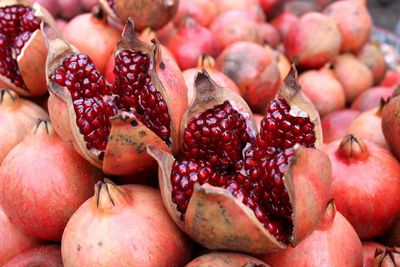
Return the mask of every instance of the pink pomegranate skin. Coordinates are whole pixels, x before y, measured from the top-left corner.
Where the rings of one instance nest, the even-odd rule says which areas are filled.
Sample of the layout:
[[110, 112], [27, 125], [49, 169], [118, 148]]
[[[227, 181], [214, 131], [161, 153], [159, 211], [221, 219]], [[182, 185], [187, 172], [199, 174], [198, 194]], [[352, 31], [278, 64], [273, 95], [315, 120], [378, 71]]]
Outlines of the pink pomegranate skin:
[[370, 110], [379, 106], [381, 99], [387, 101], [392, 94], [393, 93], [393, 89], [384, 87], [374, 87], [365, 91], [358, 95], [356, 99], [352, 102], [351, 108], [355, 110], [364, 111]]
[[280, 34], [282, 39], [284, 39], [292, 26], [293, 25], [294, 25], [299, 22], [299, 18], [293, 14], [288, 12], [282, 12], [282, 13], [271, 21], [271, 24], [278, 30]]
[[400, 85], [400, 72], [398, 71], [392, 70], [388, 70], [384, 78], [380, 84], [380, 86], [386, 87], [390, 87], [391, 88]]
[[213, 253], [206, 254], [196, 258], [186, 265], [184, 267], [205, 267], [210, 266], [221, 267], [244, 266], [248, 266], [267, 267], [266, 263], [263, 262], [258, 259], [252, 257], [244, 254], [235, 253], [221, 252], [211, 252]]
[[362, 243], [363, 255], [363, 267], [373, 267], [374, 259], [375, 252], [377, 248], [383, 249], [386, 248], [382, 245], [378, 243], [370, 241], [367, 241]]
[[60, 245], [47, 245], [31, 249], [20, 254], [15, 257], [2, 267], [63, 267], [61, 256]]
[[356, 110], [346, 109], [335, 111], [325, 116], [321, 121], [323, 133], [323, 139], [324, 143], [329, 143], [338, 139], [342, 139], [346, 134], [348, 129], [353, 121], [360, 113], [360, 112]]
[[368, 43], [364, 45], [360, 51], [357, 56], [361, 62], [363, 62], [371, 71], [373, 75], [374, 79], [374, 83], [375, 85], [380, 83], [384, 78], [387, 70], [387, 64], [385, 60], [385, 58], [378, 44], [370, 43]]

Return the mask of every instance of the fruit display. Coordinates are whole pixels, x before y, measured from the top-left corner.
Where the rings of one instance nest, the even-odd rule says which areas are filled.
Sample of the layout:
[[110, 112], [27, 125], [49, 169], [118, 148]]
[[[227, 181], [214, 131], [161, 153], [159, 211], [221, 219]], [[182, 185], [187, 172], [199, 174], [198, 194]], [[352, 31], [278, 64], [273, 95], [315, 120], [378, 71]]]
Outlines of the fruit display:
[[0, 4], [0, 202], [0, 266], [15, 267], [90, 267], [105, 266], [178, 267], [372, 267], [400, 266], [400, 55], [391, 44], [378, 42], [373, 35], [376, 25], [364, 0], [3, 0]]

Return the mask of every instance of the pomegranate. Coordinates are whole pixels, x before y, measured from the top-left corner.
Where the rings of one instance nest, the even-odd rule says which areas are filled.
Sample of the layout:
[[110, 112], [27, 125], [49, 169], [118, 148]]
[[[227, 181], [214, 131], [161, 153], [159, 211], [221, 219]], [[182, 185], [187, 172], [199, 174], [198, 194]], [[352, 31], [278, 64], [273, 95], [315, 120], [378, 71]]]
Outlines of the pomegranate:
[[217, 6], [218, 13], [222, 13], [226, 11], [235, 10], [245, 10], [253, 6], [259, 7], [259, 0], [214, 0]]
[[[374, 143], [368, 140], [362, 140], [352, 135], [348, 135], [342, 140], [338, 140], [325, 146], [324, 150], [328, 153], [332, 163], [332, 195], [336, 201], [337, 208], [349, 221], [353, 226], [361, 239], [371, 238], [382, 234], [388, 230], [396, 217], [400, 207], [398, 204], [400, 200], [400, 165], [389, 151]], [[384, 208], [381, 207], [384, 202]]]
[[30, 129], [36, 124], [37, 119], [44, 119], [48, 118], [48, 114], [41, 108], [35, 104], [27, 100], [20, 98], [14, 91], [5, 89], [0, 89], [0, 121], [2, 126], [0, 129], [0, 151], [0, 164], [12, 148], [16, 146], [20, 142], [21, 142]]
[[296, 247], [269, 254], [260, 258], [272, 266], [286, 267], [301, 266], [335, 266], [358, 267], [362, 266], [363, 261], [362, 246], [361, 242], [356, 233], [351, 225], [340, 213], [336, 211], [334, 204], [330, 204], [316, 231], [315, 231], [307, 238]]
[[57, 1], [59, 6], [60, 14], [61, 17], [67, 20], [71, 19], [80, 14], [82, 10], [81, 9], [82, 7], [80, 2], [82, 1], [80, 0], [54, 0], [52, 1]]
[[18, 254], [27, 250], [34, 247], [39, 246], [41, 242], [34, 238], [29, 236], [23, 232], [13, 224], [10, 221], [6, 215], [0, 206], [0, 265], [2, 266], [12, 258]]
[[384, 249], [386, 248], [382, 245], [378, 243], [370, 241], [367, 241], [362, 243], [363, 255], [364, 260], [363, 261], [363, 267], [373, 267], [374, 257], [376, 249]]
[[303, 73], [299, 76], [299, 82], [305, 95], [313, 102], [320, 116], [324, 116], [336, 110], [343, 109], [345, 106], [345, 96], [344, 89], [336, 78], [332, 70], [327, 68], [323, 68], [319, 70], [310, 70]]
[[286, 1], [283, 7], [283, 11], [291, 13], [299, 17], [307, 13], [316, 12], [321, 12], [321, 6], [316, 3], [312, 1], [296, 0], [292, 0], [290, 1]]
[[338, 22], [342, 38], [340, 50], [342, 52], [356, 52], [360, 50], [369, 39], [372, 27], [372, 20], [368, 12], [367, 8], [363, 5], [355, 1], [341, 0], [333, 3], [326, 7], [324, 14], [334, 19]]
[[257, 259], [247, 255], [243, 254], [223, 252], [211, 252], [213, 253], [206, 254], [196, 258], [186, 265], [184, 267], [198, 267], [213, 266], [220, 267], [245, 266], [268, 267], [265, 263]]
[[64, 267], [76, 266], [181, 266], [189, 261], [191, 253], [191, 245], [189, 240], [178, 228], [171, 219], [165, 209], [159, 192], [155, 189], [140, 185], [133, 185], [117, 186], [108, 180], [104, 182], [97, 182], [95, 189], [95, 196], [86, 201], [77, 211], [68, 223], [62, 238], [62, 254]]
[[194, 19], [199, 24], [204, 27], [208, 27], [211, 23], [217, 14], [218, 13], [217, 6], [216, 2], [207, 0], [191, 0], [189, 1], [181, 0], [177, 12], [173, 20], [175, 25], [179, 26], [184, 17], [188, 16]]
[[114, 76], [115, 61], [114, 54], [112, 53], [109, 58], [107, 62], [106, 68], [104, 74], [105, 72], [104, 76], [107, 82], [112, 84], [115, 83], [115, 74]]
[[273, 10], [279, 6], [280, 2], [279, 0], [259, 0], [260, 4], [264, 11], [267, 15], [271, 14]]
[[[100, 177], [100, 173], [76, 153], [71, 146], [63, 142], [55, 133], [50, 122], [40, 120], [23, 141], [11, 150], [4, 160], [0, 168], [0, 198], [4, 211], [14, 223], [28, 234], [35, 237], [46, 240], [59, 241], [65, 226], [70, 217], [75, 211], [93, 192], [92, 186]], [[39, 173], [41, 178], [37, 179]]]
[[[90, 58], [85, 54], [80, 53], [60, 37], [52, 29], [45, 25], [43, 30], [46, 35], [46, 40], [49, 47], [48, 66], [48, 74], [50, 95], [49, 102], [49, 113], [56, 130], [62, 139], [71, 142], [80, 154], [95, 166], [102, 169], [105, 173], [115, 175], [124, 175], [138, 173], [153, 168], [157, 163], [146, 153], [145, 148], [147, 144], [152, 144], [158, 147], [175, 153], [179, 147], [179, 126], [182, 115], [187, 107], [187, 89], [181, 72], [173, 59], [161, 50], [158, 42], [154, 41], [152, 47], [136, 38], [132, 21], [128, 20], [121, 40], [118, 44], [115, 53], [115, 84], [109, 84], [100, 73]], [[174, 101], [174, 105], [169, 105], [170, 101]]]
[[208, 56], [201, 56], [198, 61], [197, 68], [188, 69], [183, 72], [183, 74], [188, 91], [188, 103], [192, 102], [195, 96], [195, 92], [194, 83], [196, 74], [203, 69], [207, 70], [211, 78], [220, 86], [229, 89], [238, 94], [240, 94], [240, 90], [232, 80], [223, 73], [217, 69], [216, 70], [215, 61], [212, 57]]
[[99, 4], [99, 0], [81, 0], [81, 4], [84, 10], [87, 11], [87, 12], [92, 10], [95, 6]]
[[329, 62], [333, 62], [338, 55], [341, 42], [341, 37], [338, 25], [334, 20], [320, 13], [311, 12], [304, 15], [299, 19], [298, 23], [293, 24], [284, 39], [285, 52], [290, 59], [301, 67], [308, 68], [319, 68]]
[[217, 59], [217, 68], [234, 81], [239, 88], [243, 97], [251, 107], [253, 111], [262, 113], [278, 91], [281, 80], [280, 79], [280, 74], [275, 60], [276, 55], [272, 50], [250, 42], [238, 42], [228, 47], [221, 53]]
[[342, 85], [346, 95], [346, 102], [350, 103], [355, 100], [358, 95], [365, 91], [373, 86], [373, 76], [371, 72], [366, 65], [365, 65], [352, 54], [343, 54], [338, 57], [334, 65], [334, 71], [337, 78]]
[[303, 95], [297, 82], [297, 73], [293, 68], [276, 98], [268, 106], [265, 117], [261, 123], [261, 130], [258, 134], [251, 112], [243, 99], [229, 90], [219, 87], [204, 70], [195, 78], [196, 97], [190, 106], [182, 121], [182, 154], [175, 160], [172, 155], [154, 147], [148, 147], [148, 151], [159, 162], [159, 181], [164, 202], [170, 214], [179, 227], [200, 244], [209, 249], [226, 249], [258, 254], [286, 248], [288, 244], [295, 245], [311, 233], [316, 226], [326, 206], [330, 188], [330, 163], [327, 156], [318, 149], [321, 145], [321, 133], [319, 117], [312, 105]]
[[60, 245], [46, 245], [42, 246], [28, 250], [22, 253], [15, 257], [2, 267], [26, 267], [31, 266], [31, 267], [35, 266], [46, 267], [62, 267], [63, 265], [61, 256]]
[[57, 29], [61, 32], [63, 31], [63, 29], [67, 26], [68, 22], [62, 19], [57, 19], [56, 22]]
[[175, 35], [177, 30], [172, 22], [170, 22], [156, 32], [156, 36], [159, 41], [164, 44], [168, 42], [170, 38]]
[[325, 143], [329, 143], [333, 141], [338, 139], [342, 139], [346, 134], [348, 129], [354, 120], [360, 113], [359, 111], [348, 109], [341, 110], [335, 111], [325, 116], [322, 120], [323, 139]]
[[360, 52], [359, 52], [357, 56], [359, 60], [367, 66], [371, 71], [373, 75], [374, 80], [374, 84], [379, 84], [384, 78], [386, 73], [387, 67], [387, 65], [383, 54], [378, 44], [372, 43], [366, 43], [368, 44], [364, 45]]
[[220, 50], [216, 41], [214, 34], [206, 28], [200, 25], [194, 20], [187, 16], [182, 22], [176, 33], [168, 42], [166, 46], [176, 59], [179, 66], [181, 70], [185, 70], [191, 68], [196, 67], [197, 61], [199, 57], [206, 54], [215, 57], [219, 54]]
[[384, 108], [382, 112], [382, 130], [386, 141], [391, 150], [396, 156], [400, 160], [400, 140], [398, 134], [400, 130], [399, 119], [398, 115], [400, 102], [399, 92], [400, 88], [398, 88], [393, 91], [392, 97], [389, 100], [387, 104]]
[[104, 12], [99, 8], [97, 7], [93, 9], [92, 14], [88, 13], [80, 15], [72, 19], [67, 25], [62, 32], [63, 37], [71, 44], [75, 47], [82, 53], [87, 54], [92, 60], [96, 67], [101, 73], [105, 72], [107, 61], [110, 56], [114, 51], [115, 46], [120, 39], [121, 33], [108, 24]]
[[281, 41], [280, 38], [280, 34], [276, 28], [275, 30], [275, 27], [268, 23], [261, 23], [258, 27], [258, 29], [263, 39], [263, 43], [266, 44], [270, 45], [273, 48], [277, 48]]
[[34, 4], [20, 0], [9, 0], [0, 2], [0, 87], [6, 87], [11, 89], [23, 96], [42, 95], [47, 91], [45, 69], [37, 66], [44, 66], [46, 59], [46, 49], [42, 34], [39, 29], [41, 21], [44, 20], [54, 27], [55, 23], [51, 16], [46, 10], [36, 3]]
[[400, 85], [400, 72], [398, 71], [392, 70], [388, 70], [384, 78], [380, 84], [380, 86], [387, 87], [395, 87]]
[[272, 25], [278, 30], [280, 34], [282, 39], [284, 39], [288, 33], [291, 27], [299, 22], [299, 18], [293, 14], [288, 12], [282, 12], [281, 14], [274, 18], [271, 22]]
[[[337, 0], [315, 0], [321, 7], [325, 7], [334, 2], [335, 1]], [[348, 0], [350, 1], [352, 0]]]
[[178, 8], [179, 0], [155, 0], [151, 1], [145, 0], [99, 0], [103, 7], [111, 17], [123, 23], [124, 23], [130, 18], [134, 20], [136, 29], [140, 31], [148, 27], [154, 30], [160, 29], [172, 19], [176, 13]]
[[394, 248], [378, 249], [377, 250], [375, 254], [374, 262], [373, 266], [376, 267], [396, 267], [400, 265], [400, 250], [399, 246]]
[[29, 0], [27, 1], [32, 3], [37, 3], [39, 4], [47, 10], [51, 15], [55, 17], [59, 12], [59, 6], [57, 1], [53, 0]]
[[356, 99], [352, 102], [351, 108], [356, 110], [365, 111], [378, 107], [382, 99], [385, 101], [387, 101], [394, 91], [385, 87], [374, 87], [365, 91], [358, 95]]

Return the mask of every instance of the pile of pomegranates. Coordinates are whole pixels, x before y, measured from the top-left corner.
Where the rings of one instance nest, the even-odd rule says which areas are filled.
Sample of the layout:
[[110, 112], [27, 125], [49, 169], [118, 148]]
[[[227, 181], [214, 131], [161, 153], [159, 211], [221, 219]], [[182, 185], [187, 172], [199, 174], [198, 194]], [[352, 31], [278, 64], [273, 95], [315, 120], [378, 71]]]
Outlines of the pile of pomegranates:
[[365, 267], [400, 266], [400, 67], [387, 62], [387, 54], [371, 35], [373, 22], [364, 0], [2, 0], [0, 4], [0, 193], [0, 266], [59, 266], [228, 267], [272, 266]]

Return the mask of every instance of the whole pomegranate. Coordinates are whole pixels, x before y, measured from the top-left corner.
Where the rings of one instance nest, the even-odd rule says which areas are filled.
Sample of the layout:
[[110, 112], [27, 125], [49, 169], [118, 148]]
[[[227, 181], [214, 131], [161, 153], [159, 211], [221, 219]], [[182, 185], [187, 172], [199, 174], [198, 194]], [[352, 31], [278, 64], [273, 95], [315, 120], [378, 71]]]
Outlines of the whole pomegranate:
[[338, 55], [341, 42], [341, 36], [337, 22], [330, 18], [322, 14], [314, 12], [310, 12], [302, 16], [297, 23], [294, 23], [284, 38], [284, 44], [286, 53], [290, 60], [294, 62], [301, 67], [306, 68], [319, 68], [329, 62], [333, 62]]
[[4, 89], [0, 89], [0, 121], [2, 126], [0, 129], [0, 151], [0, 164], [12, 148], [16, 146], [20, 142], [21, 142], [30, 129], [35, 125], [38, 119], [44, 119], [48, 118], [48, 114], [43, 109], [32, 102], [21, 98], [12, 90]]
[[[348, 135], [342, 140], [338, 140], [326, 145], [324, 149], [328, 154], [332, 163], [332, 195], [335, 199], [337, 208], [349, 221], [353, 226], [361, 239], [368, 239], [385, 233], [389, 228], [399, 212], [400, 190], [400, 165], [389, 151], [374, 143], [368, 140], [362, 140], [352, 135]], [[381, 207], [384, 202], [384, 208]]]
[[46, 245], [42, 246], [28, 250], [22, 253], [15, 257], [2, 267], [25, 267], [32, 266], [32, 267], [36, 266], [45, 267], [63, 267], [63, 264], [61, 256], [60, 245]]
[[373, 109], [379, 106], [382, 99], [386, 102], [392, 94], [393, 90], [389, 88], [383, 87], [374, 87], [365, 91], [358, 95], [356, 99], [352, 102], [351, 108], [356, 110], [365, 111]]
[[346, 100], [345, 97], [345, 93], [342, 86], [336, 78], [332, 70], [325, 68], [318, 70], [310, 70], [303, 73], [299, 76], [299, 82], [305, 95], [313, 102], [320, 116], [324, 116], [336, 110], [344, 109]]
[[257, 6], [259, 7], [259, 0], [214, 0], [217, 6], [218, 13], [222, 13], [226, 11], [235, 10], [244, 10], [250, 8], [248, 7]]
[[179, 3], [179, 0], [155, 0], [151, 1], [145, 0], [99, 0], [103, 7], [111, 17], [123, 23], [124, 23], [130, 18], [134, 20], [136, 29], [140, 31], [148, 27], [154, 30], [161, 28], [169, 22], [173, 18], [177, 11]]
[[0, 168], [0, 198], [4, 211], [13, 223], [30, 235], [44, 240], [59, 241], [67, 221], [75, 211], [93, 192], [93, 185], [100, 177], [100, 173], [88, 163], [69, 145], [65, 143], [56, 135], [50, 122], [40, 120], [23, 141], [11, 150], [4, 160]]
[[375, 254], [375, 257], [373, 266], [376, 267], [396, 267], [400, 265], [400, 248], [398, 247], [393, 247], [395, 248], [390, 248], [380, 249], [378, 248]]
[[299, 18], [293, 14], [288, 12], [282, 12], [281, 14], [274, 18], [271, 22], [272, 25], [278, 30], [280, 34], [282, 39], [286, 39], [285, 38], [289, 31], [292, 26], [297, 24], [299, 22]]
[[67, 20], [71, 19], [78, 15], [82, 12], [82, 9], [81, 0], [52, 0], [58, 2], [58, 4], [60, 12], [59, 12], [61, 17]]
[[373, 77], [372, 73], [366, 65], [365, 65], [352, 54], [341, 54], [337, 59], [334, 65], [334, 71], [337, 78], [342, 85], [346, 95], [346, 102], [350, 103], [355, 100], [358, 95], [365, 91], [373, 86]]
[[328, 201], [330, 186], [330, 163], [327, 156], [318, 149], [321, 145], [321, 132], [318, 114], [309, 101], [303, 95], [297, 82], [297, 73], [293, 68], [276, 98], [269, 104], [259, 134], [252, 115], [244, 100], [231, 91], [218, 86], [209, 76], [206, 71], [200, 72], [195, 78], [196, 97], [187, 111], [182, 122], [182, 152], [176, 159], [170, 154], [154, 147], [149, 146], [148, 151], [159, 162], [159, 182], [164, 202], [170, 214], [179, 227], [198, 243], [209, 249], [235, 250], [255, 254], [260, 254], [285, 248], [290, 244], [295, 246], [315, 229]]
[[42, 34], [40, 30], [40, 24], [43, 20], [54, 27], [55, 23], [51, 16], [46, 10], [36, 3], [34, 4], [20, 0], [9, 0], [0, 2], [0, 87], [6, 87], [11, 89], [24, 96], [35, 96], [42, 95], [47, 92], [45, 68], [46, 56], [46, 49]]
[[181, 70], [185, 70], [191, 68], [196, 67], [197, 63], [199, 57], [206, 54], [215, 57], [219, 54], [220, 50], [215, 37], [213, 33], [206, 28], [198, 24], [196, 21], [189, 17], [186, 17], [182, 22], [174, 36], [172, 36], [166, 44], [166, 46], [176, 59], [179, 66]]
[[380, 86], [384, 87], [388, 87], [390, 88], [395, 87], [400, 85], [400, 73], [399, 71], [391, 70], [389, 69], [386, 73], [385, 77], [384, 78], [380, 84]]
[[64, 266], [141, 266], [182, 266], [190, 259], [191, 251], [191, 245], [188, 239], [178, 228], [171, 219], [165, 209], [160, 194], [156, 189], [139, 185], [133, 185], [117, 186], [106, 179], [105, 182], [97, 182], [95, 189], [95, 196], [87, 200], [70, 219], [64, 232], [62, 242], [62, 254]]
[[[133, 22], [129, 20], [122, 35], [122, 40], [118, 44], [115, 51], [114, 84], [108, 83], [97, 69], [92, 60], [85, 54], [81, 53], [65, 41], [52, 29], [45, 25], [44, 30], [49, 50], [47, 66], [50, 96], [49, 101], [49, 112], [55, 129], [62, 139], [73, 144], [76, 150], [87, 160], [108, 174], [117, 175], [126, 175], [140, 172], [154, 168], [157, 164], [145, 151], [146, 145], [151, 144], [168, 151], [176, 152], [179, 147], [179, 127], [181, 118], [187, 106], [187, 89], [181, 72], [174, 60], [164, 53], [157, 41], [150, 45], [137, 39], [134, 31]], [[169, 101], [174, 101], [173, 105]]]
[[265, 48], [257, 44], [249, 42], [238, 42], [229, 46], [221, 53], [217, 59], [217, 68], [234, 81], [239, 88], [243, 97], [251, 107], [253, 111], [263, 113], [269, 102], [273, 99], [277, 92], [281, 81], [279, 72], [275, 58], [276, 57], [275, 53], [270, 49]]
[[280, 34], [276, 28], [275, 27], [268, 23], [261, 23], [260, 25], [259, 23], [258, 29], [262, 37], [264, 45], [265, 44], [267, 44], [273, 48], [277, 48], [281, 41]]
[[63, 30], [62, 34], [65, 39], [82, 53], [87, 54], [93, 61], [97, 68], [101, 73], [105, 73], [106, 66], [109, 58], [114, 51], [115, 46], [120, 39], [121, 33], [108, 24], [107, 20], [101, 8], [95, 7], [91, 13], [87, 13], [77, 16], [70, 21]]
[[99, 4], [99, 0], [81, 0], [81, 4], [84, 10], [87, 11], [91, 11], [95, 6]]
[[321, 123], [323, 132], [323, 139], [325, 143], [329, 143], [338, 139], [342, 139], [346, 134], [350, 126], [354, 120], [360, 113], [360, 111], [348, 109], [345, 109], [336, 111], [330, 113], [323, 118]]
[[244, 266], [248, 266], [267, 267], [267, 265], [263, 262], [258, 259], [252, 257], [244, 254], [233, 253], [223, 252], [214, 252], [212, 253], [206, 254], [196, 258], [189, 263], [184, 266], [187, 267], [197, 267], [214, 266], [223, 267]]
[[52, 0], [29, 0], [26, 2], [31, 2], [33, 5], [33, 3], [37, 3], [44, 7], [51, 15], [55, 17], [59, 12], [59, 8], [58, 1]]
[[179, 26], [181, 22], [186, 16], [190, 17], [196, 21], [201, 25], [205, 27], [209, 26], [217, 14], [218, 13], [216, 1], [202, 0], [181, 0], [176, 14], [173, 19], [175, 26]]
[[394, 89], [392, 96], [384, 108], [382, 112], [382, 130], [386, 141], [391, 150], [395, 155], [400, 160], [400, 142], [399, 135], [400, 129], [398, 113], [400, 108], [400, 104], [399, 89]]
[[365, 6], [355, 1], [341, 0], [333, 3], [326, 7], [323, 13], [331, 18], [335, 19], [339, 24], [339, 28], [341, 33], [342, 38], [340, 50], [342, 52], [356, 52], [360, 50], [369, 39], [372, 27], [372, 20], [368, 11]]
[[378, 44], [372, 43], [367, 43], [367, 44], [363, 46], [361, 50], [358, 54], [357, 56], [359, 60], [363, 63], [371, 70], [374, 80], [374, 84], [378, 84], [384, 79], [387, 69], [387, 64], [385, 60], [384, 56]]
[[295, 247], [284, 250], [278, 252], [265, 255], [261, 259], [272, 266], [286, 267], [301, 266], [333, 266], [360, 267], [363, 263], [362, 244], [356, 233], [350, 223], [340, 213], [336, 211], [334, 204], [330, 204], [316, 231], [315, 231], [307, 238]]
[[378, 243], [370, 241], [365, 241], [367, 242], [362, 242], [363, 256], [363, 267], [373, 267], [375, 253], [378, 248], [380, 249], [384, 249], [386, 248], [382, 245]]
[[183, 74], [188, 91], [188, 103], [192, 103], [192, 102], [195, 97], [195, 92], [194, 83], [196, 75], [199, 72], [203, 69], [207, 70], [211, 78], [220, 86], [229, 89], [238, 94], [240, 94], [240, 90], [232, 80], [222, 72], [217, 69], [215, 65], [215, 61], [212, 57], [208, 56], [203, 56], [199, 58], [198, 63], [196, 68], [189, 69], [184, 71]]
[[[172, 22], [170, 22], [156, 32], [156, 38], [163, 44], [167, 43], [171, 37], [175, 35], [177, 30], [175, 26]], [[148, 29], [150, 29], [149, 27]]]

